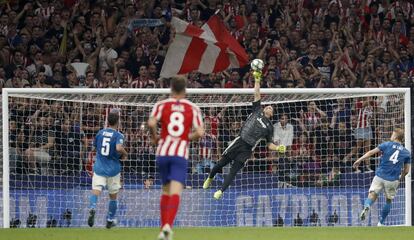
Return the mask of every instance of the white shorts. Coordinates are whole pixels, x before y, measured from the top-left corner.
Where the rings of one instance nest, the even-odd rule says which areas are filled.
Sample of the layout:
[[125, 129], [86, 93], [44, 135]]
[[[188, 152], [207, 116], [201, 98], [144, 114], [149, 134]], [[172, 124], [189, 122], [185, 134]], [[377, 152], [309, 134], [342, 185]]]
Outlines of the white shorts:
[[33, 151], [33, 155], [36, 160], [42, 164], [46, 164], [50, 162], [51, 158], [51, 157], [48, 152], [47, 152], [43, 149], [36, 149]]
[[117, 175], [113, 177], [106, 177], [100, 176], [95, 173], [94, 172], [92, 179], [92, 189], [95, 190], [103, 191], [104, 188], [107, 187], [109, 194], [113, 194], [118, 193], [120, 188], [121, 188], [120, 175], [120, 174]]
[[372, 181], [372, 183], [370, 187], [369, 192], [375, 192], [377, 195], [383, 191], [381, 190], [384, 190], [386, 198], [389, 199], [393, 199], [395, 196], [396, 195], [399, 184], [399, 180], [392, 181], [388, 181], [381, 178], [377, 176], [375, 176]]

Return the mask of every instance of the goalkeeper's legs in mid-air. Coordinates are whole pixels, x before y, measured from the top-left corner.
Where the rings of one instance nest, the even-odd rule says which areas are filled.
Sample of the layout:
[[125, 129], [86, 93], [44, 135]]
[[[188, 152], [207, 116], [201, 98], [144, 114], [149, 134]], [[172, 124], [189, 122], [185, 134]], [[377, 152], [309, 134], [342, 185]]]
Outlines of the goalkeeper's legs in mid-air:
[[203, 188], [205, 189], [209, 188], [216, 174], [222, 170], [222, 168], [232, 162], [233, 162], [229, 173], [225, 176], [224, 181], [220, 189], [214, 193], [214, 198], [219, 199], [222, 197], [223, 193], [230, 185], [233, 181], [237, 174], [244, 166], [247, 159], [251, 157], [252, 152], [250, 148], [247, 148], [238, 146], [237, 141], [234, 145], [227, 148], [224, 152], [221, 160], [214, 166], [205, 182], [204, 181]]
[[[222, 197], [223, 193], [230, 185], [233, 181], [239, 171], [244, 167], [246, 161], [234, 160], [229, 173], [225, 176], [224, 181], [220, 189], [214, 193], [214, 197], [215, 199], [219, 199]], [[209, 187], [205, 184], [208, 182], [212, 183], [211, 182], [214, 178], [215, 174], [221, 170], [223, 168], [219, 168], [220, 166], [218, 163], [212, 170], [208, 178], [203, 186], [203, 188], [207, 188]], [[223, 159], [222, 159], [224, 164], [225, 160]], [[223, 167], [226, 165], [227, 165], [226, 163]]]

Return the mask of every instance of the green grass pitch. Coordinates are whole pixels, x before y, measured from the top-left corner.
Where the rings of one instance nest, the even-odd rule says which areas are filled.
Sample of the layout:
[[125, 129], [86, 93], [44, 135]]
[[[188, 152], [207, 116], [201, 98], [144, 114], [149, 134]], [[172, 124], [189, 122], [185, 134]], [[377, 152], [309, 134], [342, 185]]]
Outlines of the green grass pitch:
[[[414, 227], [311, 227], [259, 228], [254, 228], [240, 227], [238, 228], [175, 228], [174, 240], [265, 240], [269, 239], [286, 240], [384, 240], [394, 240], [414, 239]], [[43, 229], [0, 229], [0, 240], [71, 240], [133, 240], [155, 240], [158, 234], [159, 229], [153, 228], [114, 228], [109, 230], [102, 228], [94, 228], [90, 229], [84, 228], [68, 228]]]

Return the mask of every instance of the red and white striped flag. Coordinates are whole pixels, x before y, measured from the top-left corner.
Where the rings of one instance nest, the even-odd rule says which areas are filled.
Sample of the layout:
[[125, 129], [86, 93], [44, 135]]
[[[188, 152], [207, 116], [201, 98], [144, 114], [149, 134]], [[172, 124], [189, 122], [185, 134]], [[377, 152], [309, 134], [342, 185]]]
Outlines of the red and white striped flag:
[[160, 75], [163, 77], [171, 77], [176, 75], [185, 74], [192, 71], [197, 71], [205, 74], [223, 71], [228, 68], [238, 68], [242, 67], [248, 63], [248, 56], [243, 47], [231, 35], [217, 15], [214, 15], [200, 28], [182, 20], [174, 17], [171, 22], [176, 32], [175, 38], [169, 48]]

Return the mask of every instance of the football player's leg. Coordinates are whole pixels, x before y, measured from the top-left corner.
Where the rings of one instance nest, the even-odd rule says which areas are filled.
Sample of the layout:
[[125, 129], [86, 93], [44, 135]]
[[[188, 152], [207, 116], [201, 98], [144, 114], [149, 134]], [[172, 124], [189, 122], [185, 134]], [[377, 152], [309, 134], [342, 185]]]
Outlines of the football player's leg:
[[360, 215], [360, 219], [361, 221], [365, 220], [366, 216], [366, 215], [374, 202], [376, 201], [378, 195], [382, 190], [384, 186], [383, 185], [382, 179], [376, 176], [375, 176], [370, 187], [368, 196], [365, 200], [363, 209]]
[[100, 176], [96, 174], [94, 174], [92, 178], [92, 190], [91, 194], [89, 198], [89, 209], [88, 224], [91, 228], [94, 224], [94, 219], [96, 210], [97, 200], [103, 189], [106, 185], [106, 181], [107, 181], [106, 177]]
[[211, 179], [213, 179], [217, 173], [221, 171], [223, 167], [229, 164], [232, 160], [231, 158], [226, 155], [223, 155], [219, 162], [212, 168], [208, 178]]
[[221, 159], [217, 164], [212, 167], [210, 173], [208, 177], [204, 182], [203, 185], [203, 189], [205, 189], [209, 188], [215, 176], [218, 172], [222, 171], [222, 168], [227, 165], [231, 162], [231, 158], [227, 155], [229, 154], [224, 154]]
[[381, 212], [380, 224], [382, 224], [382, 226], [385, 222], [385, 220], [389, 213], [391, 209], [391, 204], [396, 194], [399, 183], [398, 181], [399, 180], [391, 182], [387, 181], [384, 182], [384, 188], [386, 200], [386, 202]]
[[108, 179], [108, 189], [110, 200], [108, 206], [107, 223], [106, 228], [110, 228], [116, 225], [115, 218], [118, 203], [117, 200], [117, 195], [121, 187], [120, 176], [120, 174], [117, 175], [113, 177], [109, 178]]
[[241, 152], [236, 156], [234, 161], [230, 169], [230, 173], [225, 176], [221, 189], [215, 192], [213, 197], [216, 199], [220, 199], [222, 197], [223, 193], [230, 185], [234, 180], [238, 172], [243, 168], [246, 161], [251, 155], [251, 152]]
[[170, 197], [168, 207], [169, 207], [168, 218], [168, 223], [172, 228], [177, 213], [179, 208], [180, 202], [180, 197], [184, 187], [187, 174], [188, 164], [187, 159], [177, 157], [171, 164], [171, 180], [170, 184], [169, 193]]
[[230, 185], [233, 181], [239, 171], [244, 167], [245, 161], [235, 160], [230, 169], [230, 170], [229, 174], [227, 174], [220, 190], [224, 192]]
[[161, 228], [166, 224], [167, 224], [169, 216], [168, 215], [168, 206], [170, 198], [169, 192], [170, 184], [170, 162], [168, 158], [162, 157], [157, 157], [157, 164], [158, 170], [160, 174], [162, 185], [162, 194], [160, 198], [160, 214]]

